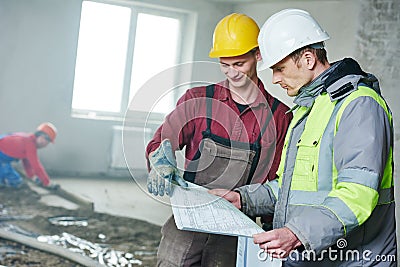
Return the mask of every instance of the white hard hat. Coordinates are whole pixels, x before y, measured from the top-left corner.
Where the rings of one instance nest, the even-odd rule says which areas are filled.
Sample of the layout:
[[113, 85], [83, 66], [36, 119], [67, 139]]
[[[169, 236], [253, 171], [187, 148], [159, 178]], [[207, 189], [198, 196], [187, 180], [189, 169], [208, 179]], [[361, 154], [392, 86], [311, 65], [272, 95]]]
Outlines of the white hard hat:
[[[271, 16], [264, 24], [261, 29], [258, 37], [258, 41], [262, 59], [262, 61], [259, 67], [260, 70], [271, 67], [298, 49], [312, 44], [321, 43], [330, 38], [327, 32], [321, 28], [317, 21], [306, 11], [298, 9], [285, 9]], [[324, 47], [320, 45], [319, 48]]]

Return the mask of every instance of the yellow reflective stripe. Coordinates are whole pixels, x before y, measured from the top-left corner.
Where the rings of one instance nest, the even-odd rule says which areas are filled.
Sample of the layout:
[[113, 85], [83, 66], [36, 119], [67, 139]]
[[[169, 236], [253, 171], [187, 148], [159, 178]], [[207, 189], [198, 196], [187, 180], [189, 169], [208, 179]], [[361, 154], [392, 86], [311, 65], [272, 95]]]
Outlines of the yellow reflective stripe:
[[368, 87], [364, 86], [359, 86], [357, 90], [351, 93], [344, 101], [338, 112], [336, 121], [335, 134], [336, 134], [340, 120], [345, 109], [351, 101], [352, 101], [359, 97], [366, 96], [372, 97], [384, 110], [388, 117], [391, 125], [392, 125], [392, 117], [388, 110], [386, 103], [383, 99], [383, 98], [378, 95], [374, 90]]
[[[357, 91], [355, 91], [348, 96], [344, 101], [343, 105], [339, 109], [336, 120], [336, 124], [334, 133], [335, 135], [342, 115], [345, 109], [351, 101], [359, 97], [366, 96], [372, 97], [384, 110], [387, 116], [388, 116], [389, 122], [391, 126], [393, 125], [392, 116], [384, 99], [378, 95], [379, 94], [369, 87], [363, 86], [359, 86]], [[383, 176], [380, 187], [383, 188], [389, 188], [393, 187], [394, 183], [393, 176], [393, 170], [392, 165], [393, 159], [392, 146], [389, 152], [389, 156], [386, 163]], [[336, 177], [337, 173], [336, 167], [333, 163], [333, 177]]]
[[[363, 91], [364, 90], [368, 92], [367, 94], [374, 98], [378, 103], [384, 109], [388, 116], [391, 124], [392, 122], [392, 117], [389, 112], [387, 105], [384, 99], [377, 94], [374, 90], [368, 87], [364, 86], [360, 86], [357, 88], [361, 91]], [[360, 96], [365, 95], [361, 93]]]
[[290, 139], [291, 133], [293, 128], [296, 124], [303, 116], [308, 110], [308, 108], [306, 107], [298, 107], [295, 112], [292, 120], [287, 131], [287, 133], [285, 137], [284, 145], [282, 150], [280, 163], [277, 171], [279, 186], [280, 187], [282, 183], [282, 179], [285, 165], [287, 151], [287, 147]]
[[393, 170], [393, 165], [392, 167], [393, 161], [393, 149], [394, 148], [390, 147], [389, 156], [385, 166], [383, 177], [381, 184], [381, 188], [384, 189], [386, 189], [394, 187]]
[[[369, 187], [363, 185], [347, 182], [342, 182], [337, 184], [334, 190], [330, 192], [328, 196], [331, 197], [338, 198], [344, 202], [353, 213], [357, 219], [359, 225], [365, 222], [370, 216], [373, 210], [378, 202], [379, 195], [377, 191]], [[368, 202], [365, 200], [371, 200]]]

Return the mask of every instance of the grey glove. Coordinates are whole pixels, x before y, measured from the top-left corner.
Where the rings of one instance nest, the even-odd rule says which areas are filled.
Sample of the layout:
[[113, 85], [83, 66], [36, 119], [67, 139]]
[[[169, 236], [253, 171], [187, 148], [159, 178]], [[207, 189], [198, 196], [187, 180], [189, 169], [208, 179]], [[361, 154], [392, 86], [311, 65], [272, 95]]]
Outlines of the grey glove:
[[156, 196], [158, 195], [163, 196], [165, 191], [166, 195], [171, 195], [171, 182], [184, 187], [188, 186], [184, 179], [180, 175], [170, 141], [167, 139], [165, 139], [156, 150], [149, 154], [149, 159], [151, 170], [148, 177], [147, 182], [148, 191]]
[[43, 183], [41, 181], [38, 177], [34, 177], [33, 180], [36, 185], [43, 187]]
[[57, 184], [49, 184], [46, 188], [50, 190], [57, 190], [61, 187]]
[[44, 185], [41, 180], [37, 177], [36, 176], [33, 180], [35, 184], [41, 187], [51, 190], [57, 190], [61, 187], [57, 184], [50, 183], [49, 185], [45, 186]]

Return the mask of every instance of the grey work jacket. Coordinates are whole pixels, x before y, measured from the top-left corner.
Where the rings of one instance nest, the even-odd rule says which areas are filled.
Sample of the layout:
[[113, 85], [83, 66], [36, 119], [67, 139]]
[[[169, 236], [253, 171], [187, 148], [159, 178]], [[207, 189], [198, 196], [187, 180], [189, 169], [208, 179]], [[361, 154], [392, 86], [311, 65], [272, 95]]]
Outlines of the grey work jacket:
[[[349, 227], [350, 231], [346, 233], [339, 216], [324, 206], [324, 200], [312, 207], [297, 205], [291, 205], [292, 198], [291, 185], [292, 175], [296, 159], [297, 145], [307, 121], [307, 115], [293, 127], [287, 149], [285, 166], [278, 193], [273, 189], [277, 187], [277, 181], [273, 181], [262, 186], [258, 185], [251, 185], [242, 187], [236, 190], [242, 195], [242, 211], [251, 216], [257, 216], [267, 214], [274, 214], [274, 228], [288, 227], [302, 242], [304, 251], [296, 251], [285, 261], [284, 266], [396, 266], [395, 204], [393, 200], [383, 205], [376, 206], [369, 218], [362, 224], [355, 227]], [[358, 97], [345, 108], [340, 121], [339, 129], [335, 136], [324, 135], [321, 141], [321, 150], [323, 143], [330, 144], [322, 149], [332, 151], [334, 163], [338, 171], [348, 168], [363, 171], [367, 168], [369, 172], [381, 177], [383, 172], [390, 148], [393, 144], [393, 132], [387, 116], [380, 105], [370, 97]], [[358, 83], [360, 75], [366, 78], [379, 94], [379, 89], [376, 79], [371, 75], [367, 75], [359, 69], [358, 64], [349, 58], [335, 64], [316, 79], [311, 85], [301, 89], [299, 96], [294, 100], [297, 105], [311, 107], [315, 99], [324, 91], [331, 95], [332, 101], [344, 99], [355, 90], [356, 86], [347, 92], [340, 92], [335, 86], [336, 81], [348, 81]], [[324, 165], [328, 166], [331, 162], [320, 162], [320, 167]], [[335, 82], [326, 86], [333, 78]], [[324, 140], [326, 137], [334, 140]]]

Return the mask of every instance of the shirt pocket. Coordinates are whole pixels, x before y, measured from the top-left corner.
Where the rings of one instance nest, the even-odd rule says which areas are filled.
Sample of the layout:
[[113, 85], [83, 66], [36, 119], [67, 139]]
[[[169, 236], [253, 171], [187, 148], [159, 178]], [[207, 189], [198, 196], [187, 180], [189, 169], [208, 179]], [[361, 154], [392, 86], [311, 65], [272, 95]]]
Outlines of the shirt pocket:
[[297, 143], [297, 153], [293, 175], [291, 187], [292, 190], [311, 191], [318, 191], [318, 163], [319, 151], [320, 147], [319, 144], [321, 140], [322, 134], [318, 129], [308, 131], [308, 134], [303, 134], [301, 138]]

